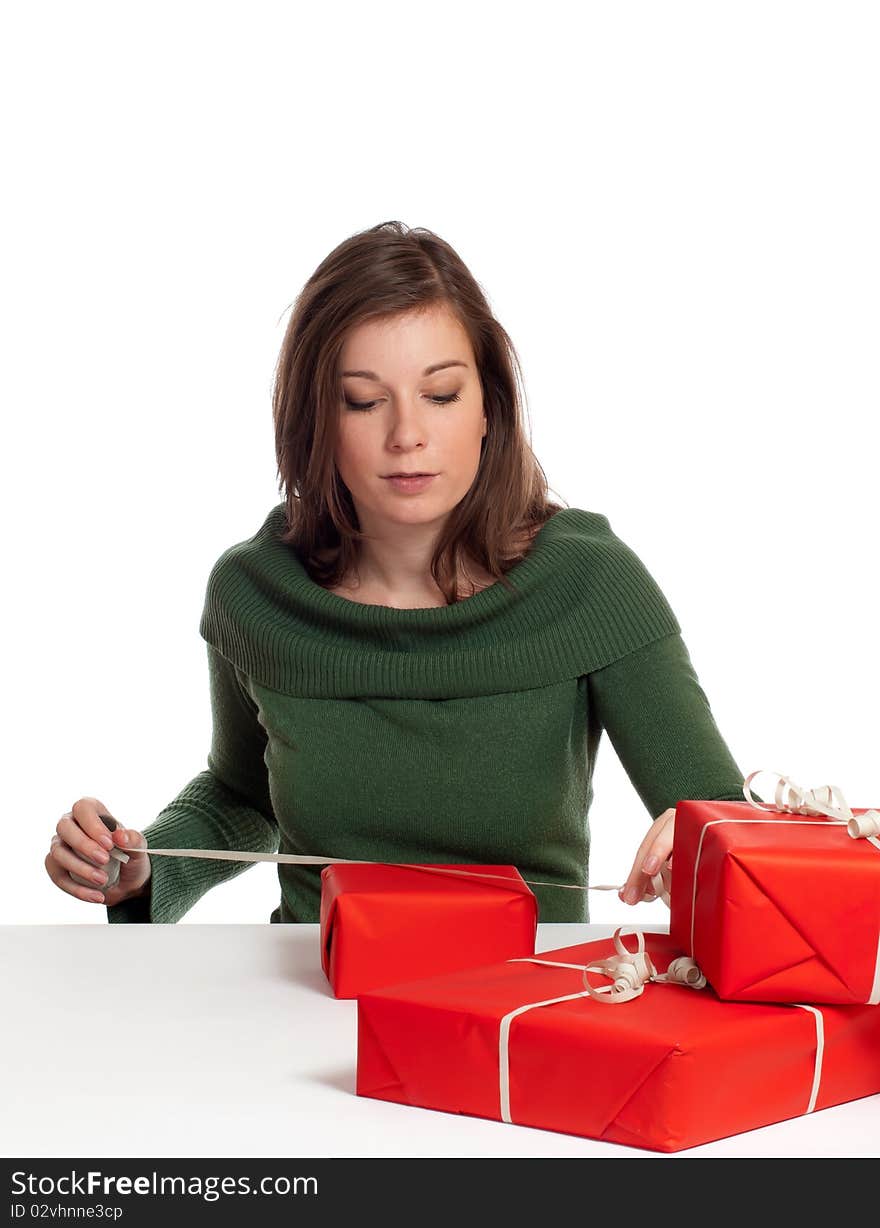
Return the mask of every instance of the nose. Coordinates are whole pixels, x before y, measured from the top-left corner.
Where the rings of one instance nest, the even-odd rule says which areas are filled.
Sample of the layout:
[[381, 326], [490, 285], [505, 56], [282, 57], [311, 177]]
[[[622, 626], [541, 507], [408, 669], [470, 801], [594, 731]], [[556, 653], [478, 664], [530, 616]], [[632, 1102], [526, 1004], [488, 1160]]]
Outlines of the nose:
[[424, 446], [427, 441], [427, 421], [421, 407], [417, 404], [405, 403], [403, 399], [398, 399], [391, 405], [387, 442], [392, 449], [407, 451]]

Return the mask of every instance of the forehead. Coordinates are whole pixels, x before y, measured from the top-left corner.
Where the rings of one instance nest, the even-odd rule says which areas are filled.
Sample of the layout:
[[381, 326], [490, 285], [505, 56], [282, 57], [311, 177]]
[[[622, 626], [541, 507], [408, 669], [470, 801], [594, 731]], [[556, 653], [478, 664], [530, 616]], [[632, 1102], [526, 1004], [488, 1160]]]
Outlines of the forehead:
[[340, 354], [340, 366], [346, 368], [368, 368], [381, 375], [390, 375], [393, 371], [410, 372], [415, 368], [420, 372], [433, 363], [457, 358], [473, 364], [473, 353], [466, 332], [452, 311], [444, 304], [435, 304], [428, 308], [401, 312], [393, 315], [363, 322], [353, 327], [346, 338]]

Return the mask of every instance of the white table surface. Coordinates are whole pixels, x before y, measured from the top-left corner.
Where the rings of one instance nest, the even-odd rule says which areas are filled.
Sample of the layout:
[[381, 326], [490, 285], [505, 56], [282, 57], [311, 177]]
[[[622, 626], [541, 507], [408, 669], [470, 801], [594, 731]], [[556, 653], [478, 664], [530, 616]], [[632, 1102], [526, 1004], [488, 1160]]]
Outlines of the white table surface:
[[[0, 1154], [6, 1157], [147, 1158], [182, 1157], [553, 1157], [634, 1156], [657, 1159], [692, 1157], [878, 1156], [878, 1095], [670, 1155], [473, 1117], [384, 1102], [355, 1094], [357, 1004], [334, 998], [320, 966], [318, 925], [100, 925], [0, 926], [4, 990]], [[612, 934], [613, 925], [539, 925], [536, 950], [545, 951]], [[662, 933], [663, 925], [641, 927]]]

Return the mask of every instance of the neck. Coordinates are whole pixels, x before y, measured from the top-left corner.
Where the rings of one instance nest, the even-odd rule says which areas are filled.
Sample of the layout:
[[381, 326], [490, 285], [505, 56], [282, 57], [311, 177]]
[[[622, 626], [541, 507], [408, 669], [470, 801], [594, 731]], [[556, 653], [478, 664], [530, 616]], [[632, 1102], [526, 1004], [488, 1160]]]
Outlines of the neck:
[[[367, 538], [360, 543], [360, 554], [352, 575], [345, 577], [338, 588], [358, 600], [406, 608], [445, 605], [447, 599], [431, 573], [431, 562], [443, 521], [414, 525], [376, 525], [360, 517], [361, 527]], [[459, 563], [459, 597], [469, 597], [496, 579], [469, 559], [461, 559]]]
[[355, 577], [359, 590], [390, 595], [401, 605], [417, 604], [421, 601], [436, 602], [443, 596], [431, 573], [431, 562], [442, 523], [434, 522], [409, 525], [372, 523], [361, 518], [361, 527], [366, 536], [361, 543]]
[[372, 534], [362, 543], [357, 562], [357, 576], [361, 583], [390, 592], [417, 593], [436, 588], [431, 573], [431, 561], [437, 538], [437, 531], [418, 524], [401, 530], [395, 527], [394, 533]]

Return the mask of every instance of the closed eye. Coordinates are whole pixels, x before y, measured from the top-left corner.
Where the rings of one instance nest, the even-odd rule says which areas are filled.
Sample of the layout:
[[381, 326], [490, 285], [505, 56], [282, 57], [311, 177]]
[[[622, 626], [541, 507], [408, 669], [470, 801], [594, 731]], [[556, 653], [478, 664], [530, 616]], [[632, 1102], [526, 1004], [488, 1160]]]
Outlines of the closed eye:
[[[357, 402], [345, 397], [345, 403], [349, 408], [362, 411], [369, 411], [378, 403], [377, 401]], [[461, 400], [459, 393], [444, 395], [435, 395], [428, 398], [437, 404], [446, 404]]]

